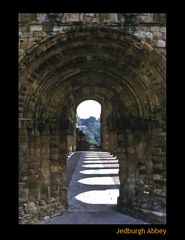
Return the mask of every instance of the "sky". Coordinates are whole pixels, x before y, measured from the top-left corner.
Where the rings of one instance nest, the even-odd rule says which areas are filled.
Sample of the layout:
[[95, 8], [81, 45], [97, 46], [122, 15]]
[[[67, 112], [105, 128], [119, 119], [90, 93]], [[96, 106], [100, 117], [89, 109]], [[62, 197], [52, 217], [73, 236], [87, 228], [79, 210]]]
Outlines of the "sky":
[[77, 108], [77, 114], [80, 118], [84, 118], [85, 119], [91, 117], [89, 116], [94, 116], [97, 120], [100, 116], [101, 110], [101, 105], [97, 102], [93, 100], [89, 100], [85, 101], [79, 104], [79, 106]]

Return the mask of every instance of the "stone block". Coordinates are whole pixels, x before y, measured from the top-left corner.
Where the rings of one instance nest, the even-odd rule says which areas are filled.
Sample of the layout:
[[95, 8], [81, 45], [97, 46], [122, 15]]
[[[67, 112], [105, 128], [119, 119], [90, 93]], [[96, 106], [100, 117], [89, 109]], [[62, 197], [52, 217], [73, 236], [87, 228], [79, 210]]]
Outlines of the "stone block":
[[153, 149], [153, 153], [156, 154], [161, 154], [161, 148], [159, 147], [154, 147]]
[[161, 27], [160, 31], [166, 33], [166, 27]]
[[21, 37], [22, 39], [23, 37], [23, 32], [19, 31], [19, 41]]
[[79, 21], [78, 20], [78, 17], [76, 13], [73, 13], [68, 16], [68, 21], [75, 22]]
[[162, 169], [166, 166], [164, 166], [164, 161], [163, 163], [159, 162], [160, 163], [156, 162], [158, 163], [154, 163], [154, 168], [158, 169]]
[[55, 147], [57, 148], [52, 147], [51, 149], [50, 147], [50, 154], [52, 155], [60, 153], [59, 152], [59, 148]]
[[42, 31], [43, 29], [42, 30], [42, 25], [32, 25], [31, 24], [30, 29], [31, 32], [36, 31]]
[[166, 41], [162, 40], [158, 40], [157, 43], [157, 47], [161, 48], [165, 48], [166, 46]]
[[33, 176], [28, 176], [28, 182], [29, 180], [28, 184], [29, 188], [33, 188], [34, 189], [38, 187], [38, 181], [37, 183], [38, 179], [38, 176], [36, 175], [31, 175]]
[[153, 180], [161, 180], [162, 178], [162, 176], [158, 174], [153, 174]]
[[127, 150], [129, 154], [130, 153], [134, 153], [135, 152], [134, 147], [128, 146]]
[[54, 26], [53, 28], [53, 32], [62, 32], [64, 29], [64, 27], [62, 26]]
[[30, 202], [25, 205], [27, 205], [27, 209], [29, 213], [37, 213], [37, 208], [35, 203], [34, 202]]
[[152, 40], [153, 38], [153, 33], [151, 32], [146, 32], [145, 34], [145, 38], [148, 39]]
[[28, 199], [28, 189], [23, 189], [19, 191], [19, 198], [20, 202], [26, 202]]
[[160, 32], [161, 28], [157, 26], [153, 26], [155, 27], [151, 27], [151, 31], [154, 32]]
[[24, 32], [28, 32], [29, 30], [29, 25], [23, 25], [19, 27], [19, 31]]
[[51, 197], [50, 199], [50, 203], [56, 203], [57, 200], [55, 198]]
[[162, 32], [154, 32], [154, 37], [157, 38], [162, 38]]
[[20, 43], [20, 48], [23, 49], [29, 48], [30, 46], [29, 42], [22, 42], [24, 43]]
[[52, 154], [50, 157], [51, 160], [55, 160], [55, 161], [59, 159], [59, 155], [57, 154]]
[[144, 31], [141, 31], [134, 33], [135, 36], [141, 39], [143, 39], [145, 36], [145, 32]]
[[151, 22], [153, 21], [153, 14], [143, 14], [140, 18], [141, 21], [144, 22], [148, 22], [146, 23]]
[[52, 165], [54, 166], [50, 166], [50, 171], [53, 173], [58, 173], [58, 166]]
[[33, 33], [33, 37], [42, 37], [42, 32], [38, 31], [34, 31]]
[[45, 13], [38, 13], [36, 14], [37, 18], [37, 21], [40, 22], [45, 22], [49, 19], [47, 19], [47, 14]]
[[55, 186], [51, 186], [51, 197], [55, 198], [53, 199], [58, 199], [59, 198], [59, 194], [58, 187], [56, 184]]
[[45, 200], [40, 200], [39, 202], [39, 206], [46, 206], [47, 204]]
[[26, 31], [28, 32], [23, 32], [24, 41], [28, 41], [28, 37], [29, 38], [33, 36], [32, 32]]
[[163, 33], [162, 35], [162, 39], [165, 40], [166, 40], [166, 33]]

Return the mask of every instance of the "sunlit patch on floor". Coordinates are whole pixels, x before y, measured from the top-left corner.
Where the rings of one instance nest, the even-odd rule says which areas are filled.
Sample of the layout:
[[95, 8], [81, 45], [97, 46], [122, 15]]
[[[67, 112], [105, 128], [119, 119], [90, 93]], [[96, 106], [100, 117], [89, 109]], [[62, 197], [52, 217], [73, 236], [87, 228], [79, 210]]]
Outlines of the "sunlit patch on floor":
[[88, 161], [83, 161], [83, 163], [118, 163], [118, 160], [94, 160], [90, 161], [92, 160], [86, 160]]
[[79, 194], [75, 196], [76, 199], [82, 202], [89, 204], [117, 204], [117, 199], [119, 195], [119, 190], [117, 189], [108, 189], [106, 190], [96, 190], [84, 192]]
[[111, 177], [94, 177], [86, 178], [78, 180], [78, 182], [83, 184], [90, 185], [118, 185], [120, 184], [119, 179], [119, 177], [118, 176], [115, 176]]
[[118, 174], [119, 169], [94, 169], [90, 170], [83, 170], [79, 172], [82, 174]]
[[118, 168], [119, 166], [119, 164], [111, 164], [105, 163], [107, 164], [90, 164], [82, 165], [82, 167], [89, 168]]
[[89, 160], [102, 160], [100, 159], [105, 160], [110, 160], [108, 159], [112, 160], [116, 160], [118, 158], [114, 157], [84, 157], [84, 159]]

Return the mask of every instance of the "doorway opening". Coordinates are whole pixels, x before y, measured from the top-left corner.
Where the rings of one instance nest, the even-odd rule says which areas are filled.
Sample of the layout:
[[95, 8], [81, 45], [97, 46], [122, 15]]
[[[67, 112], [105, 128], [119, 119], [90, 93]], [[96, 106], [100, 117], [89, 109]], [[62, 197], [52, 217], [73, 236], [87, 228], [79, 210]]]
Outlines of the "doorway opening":
[[88, 100], [81, 102], [78, 106], [76, 112], [76, 119], [77, 117], [76, 126], [77, 131], [76, 135], [76, 139], [77, 141], [76, 146], [77, 150], [97, 150], [101, 148], [101, 105], [99, 102], [92, 100]]

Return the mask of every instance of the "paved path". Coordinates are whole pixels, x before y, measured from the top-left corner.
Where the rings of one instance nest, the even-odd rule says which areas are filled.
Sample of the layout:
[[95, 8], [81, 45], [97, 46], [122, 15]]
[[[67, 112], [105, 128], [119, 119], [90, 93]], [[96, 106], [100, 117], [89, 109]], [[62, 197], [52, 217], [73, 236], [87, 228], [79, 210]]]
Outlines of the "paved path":
[[142, 221], [123, 214], [117, 211], [116, 207], [117, 199], [119, 192], [119, 180], [118, 175], [119, 165], [117, 159], [108, 153], [106, 152], [101, 152], [88, 151], [84, 152], [77, 152], [72, 155], [73, 159], [73, 169], [75, 156], [77, 162], [77, 156], [80, 157], [72, 176], [71, 169], [70, 167], [70, 182], [68, 188], [68, 203], [69, 207], [68, 210], [61, 215], [44, 221], [40, 224], [148, 224]]

